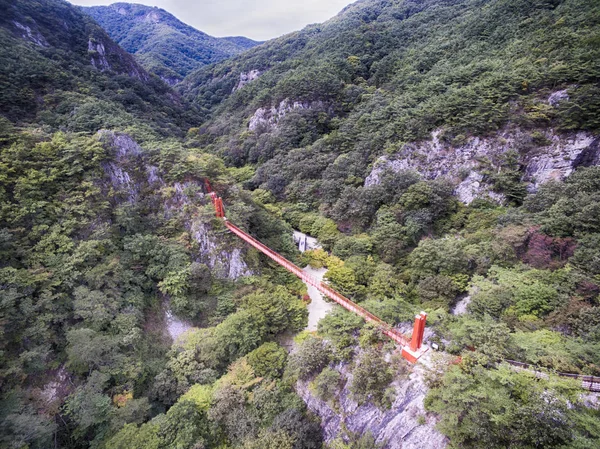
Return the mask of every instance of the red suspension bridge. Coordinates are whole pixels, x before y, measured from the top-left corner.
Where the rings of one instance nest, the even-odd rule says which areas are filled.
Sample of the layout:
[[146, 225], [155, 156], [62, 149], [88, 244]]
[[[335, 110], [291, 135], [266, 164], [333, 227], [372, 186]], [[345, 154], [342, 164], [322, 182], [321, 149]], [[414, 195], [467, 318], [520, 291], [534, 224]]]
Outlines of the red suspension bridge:
[[416, 316], [412, 335], [410, 338], [404, 335], [393, 327], [365, 309], [339, 293], [326, 284], [317, 280], [306, 273], [302, 269], [245, 232], [227, 220], [222, 199], [213, 191], [207, 181], [206, 186], [213, 203], [217, 217], [223, 220], [226, 227], [234, 234], [310, 285], [318, 289], [321, 293], [346, 309], [360, 316], [368, 322], [375, 324], [383, 333], [402, 347], [402, 356], [413, 364], [429, 349], [423, 345], [423, 338], [427, 315], [424, 311]]
[[[234, 234], [276, 262], [308, 284], [313, 286], [326, 296], [346, 309], [360, 316], [368, 322], [375, 324], [383, 333], [399, 345], [402, 349], [402, 356], [410, 362], [415, 363], [429, 349], [422, 344], [427, 315], [424, 311], [416, 316], [412, 335], [410, 338], [404, 335], [393, 327], [365, 309], [339, 293], [328, 285], [310, 276], [299, 267], [248, 234], [227, 220], [222, 199], [212, 190], [210, 184], [206, 180], [206, 188], [212, 200], [217, 217], [223, 220], [226, 227]], [[581, 382], [582, 388], [594, 392], [600, 392], [600, 377], [575, 374], [555, 373], [562, 377], [569, 377]], [[520, 370], [526, 370], [541, 376], [548, 376], [532, 365], [510, 360], [504, 361]]]

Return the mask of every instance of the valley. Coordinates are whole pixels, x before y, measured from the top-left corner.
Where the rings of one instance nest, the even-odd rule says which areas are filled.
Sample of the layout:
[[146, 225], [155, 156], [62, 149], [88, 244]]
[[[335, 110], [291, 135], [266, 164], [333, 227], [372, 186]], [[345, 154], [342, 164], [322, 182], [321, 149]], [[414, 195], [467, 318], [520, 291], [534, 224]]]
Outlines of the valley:
[[[358, 0], [329, 20], [261, 43], [241, 37], [213, 38], [156, 7], [124, 3], [87, 8], [61, 0], [0, 0], [0, 449], [453, 449], [597, 449], [600, 438], [600, 410], [591, 380], [600, 377], [600, 7], [595, 0]], [[399, 349], [413, 337], [415, 317], [423, 311], [428, 315], [419, 362], [410, 364]]]

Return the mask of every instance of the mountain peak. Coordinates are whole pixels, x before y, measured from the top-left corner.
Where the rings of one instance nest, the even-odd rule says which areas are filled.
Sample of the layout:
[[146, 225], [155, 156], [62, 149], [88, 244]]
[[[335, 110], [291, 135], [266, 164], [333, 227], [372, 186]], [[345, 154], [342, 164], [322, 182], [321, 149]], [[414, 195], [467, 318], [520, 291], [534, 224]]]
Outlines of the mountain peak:
[[136, 55], [141, 64], [149, 71], [155, 73], [170, 84], [176, 84], [192, 71], [205, 65], [221, 61], [255, 46], [260, 43], [244, 37], [220, 38], [213, 37], [184, 23], [168, 12], [160, 8], [131, 3], [115, 3], [108, 6], [82, 7], [82, 10], [95, 19], [117, 43], [130, 53]]

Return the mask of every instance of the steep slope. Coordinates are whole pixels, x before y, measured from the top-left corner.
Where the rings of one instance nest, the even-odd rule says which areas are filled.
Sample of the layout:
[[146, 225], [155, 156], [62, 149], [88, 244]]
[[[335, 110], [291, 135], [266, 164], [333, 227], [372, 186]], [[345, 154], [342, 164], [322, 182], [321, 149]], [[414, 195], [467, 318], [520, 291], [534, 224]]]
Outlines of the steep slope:
[[175, 84], [192, 71], [205, 65], [221, 61], [255, 46], [259, 43], [243, 37], [215, 38], [185, 24], [172, 15], [160, 8], [128, 3], [116, 3], [108, 6], [85, 7], [81, 9], [94, 18], [109, 34], [116, 42], [129, 52], [136, 55], [143, 66], [149, 71], [158, 75], [170, 84]]
[[93, 20], [65, 1], [11, 1], [3, 0], [0, 4], [0, 77], [2, 84], [0, 95], [0, 113], [13, 122], [38, 122], [55, 129], [93, 132], [103, 127], [151, 126], [149, 133], [180, 133], [180, 129], [188, 127], [191, 121], [189, 109], [183, 100], [156, 76], [152, 76], [137, 63], [133, 57], [115, 44]]
[[[421, 309], [429, 313], [427, 342], [449, 354], [433, 358], [421, 390], [412, 388], [379, 339], [349, 315], [335, 310], [320, 321], [317, 334], [333, 349], [335, 359], [310, 370], [318, 360], [314, 343], [304, 343], [296, 354], [307, 367], [296, 386], [309, 408], [320, 415], [328, 447], [416, 447], [443, 447], [439, 434], [427, 430], [432, 425], [449, 439], [449, 447], [595, 447], [600, 428], [584, 424], [600, 416], [592, 401], [583, 401], [580, 386], [555, 378], [551, 372], [600, 374], [600, 251], [600, 4], [589, 0], [363, 0], [352, 4], [334, 19], [264, 44], [236, 58], [193, 72], [178, 88], [208, 117], [206, 123], [188, 134], [188, 143], [199, 145], [254, 176], [244, 184], [273, 211], [302, 232], [318, 238], [326, 251], [305, 252], [304, 259], [314, 268], [326, 267], [326, 281], [370, 311], [402, 329]], [[516, 360], [532, 365], [545, 374], [517, 373], [503, 361]]]
[[[533, 154], [554, 151], [549, 143], [556, 139], [588, 141], [578, 149], [584, 151], [600, 129], [598, 118], [600, 13], [597, 3], [589, 0], [463, 0], [399, 1], [363, 0], [351, 5], [331, 21], [279, 38], [234, 59], [200, 70], [187, 78], [180, 89], [212, 118], [203, 129], [201, 139], [235, 165], [260, 164], [254, 186], [263, 186], [279, 197], [305, 202], [358, 225], [352, 211], [338, 202], [344, 190], [347, 204], [355, 201], [377, 157], [387, 154], [405, 159], [412, 149], [404, 144], [433, 140], [433, 131], [441, 143], [439, 153], [455, 153], [473, 137], [491, 135], [511, 129], [519, 136], [510, 148], [520, 153], [518, 160], [525, 167]], [[489, 154], [492, 166], [498, 167], [499, 154]], [[561, 145], [560, 156], [577, 158]], [[403, 168], [421, 171], [426, 167], [410, 164]], [[468, 176], [469, 166], [464, 166], [459, 176]], [[571, 131], [588, 131], [585, 136], [575, 136]], [[479, 167], [477, 176], [483, 176], [484, 167]], [[450, 173], [449, 177], [458, 179], [458, 173]]]
[[[295, 257], [290, 228], [255, 204], [233, 181], [234, 175], [219, 158], [183, 144], [181, 136], [189, 127], [194, 111], [169, 86], [140, 67], [133, 57], [116, 45], [91, 18], [63, 0], [1, 0], [0, 11], [0, 447], [60, 448], [119, 447], [224, 447], [234, 440], [246, 447], [256, 439], [297, 441], [300, 449], [320, 448], [320, 430], [294, 392], [284, 386], [281, 379], [286, 352], [273, 341], [283, 333], [298, 331], [306, 325], [306, 309], [299, 286], [268, 267], [239, 240], [226, 234], [205, 194], [206, 177], [226, 200], [229, 215], [270, 245]], [[218, 398], [228, 396], [230, 381], [216, 382], [238, 358], [243, 369], [241, 387], [233, 422], [228, 421], [233, 405]], [[277, 364], [267, 379], [265, 372], [252, 368], [244, 356], [266, 345], [261, 354], [274, 353]], [[193, 328], [189, 342], [185, 337], [174, 343], [166, 331], [174, 316], [204, 329]], [[143, 430], [138, 442], [131, 440], [139, 426]], [[253, 423], [238, 432], [240, 420]], [[198, 403], [198, 390], [209, 402]], [[266, 447], [260, 440], [253, 447]]]
[[[196, 113], [162, 81], [147, 74], [96, 25], [62, 0], [0, 1], [0, 96], [0, 447], [143, 448], [322, 449], [375, 448], [470, 448], [595, 448], [600, 438], [600, 412], [574, 381], [556, 378], [555, 372], [600, 375], [600, 182], [597, 93], [598, 9], [593, 1], [360, 1], [323, 26], [313, 26], [195, 75], [204, 84], [183, 86], [212, 119], [200, 127], [188, 128]], [[318, 323], [317, 334], [301, 332], [306, 326], [305, 286], [227, 233], [204, 192], [206, 177], [226, 203], [228, 219], [295, 262], [328, 269], [324, 280], [406, 334], [416, 313], [429, 312], [426, 341], [443, 350], [413, 369], [402, 360], [379, 331], [336, 306]], [[297, 255], [291, 238], [292, 228], [317, 236], [325, 249]], [[174, 342], [164, 333], [172, 314], [198, 326]], [[459, 202], [464, 181], [491, 198]], [[529, 363], [544, 373], [512, 370], [505, 359]]]

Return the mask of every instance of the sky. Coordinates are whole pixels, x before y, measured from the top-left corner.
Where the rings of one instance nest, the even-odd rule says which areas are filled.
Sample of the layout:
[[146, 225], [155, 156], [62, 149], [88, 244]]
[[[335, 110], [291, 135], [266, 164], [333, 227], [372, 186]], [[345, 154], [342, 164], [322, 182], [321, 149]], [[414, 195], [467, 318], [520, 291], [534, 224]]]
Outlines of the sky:
[[[309, 24], [323, 22], [335, 15], [354, 0], [138, 0], [134, 0], [129, 3], [140, 3], [150, 6], [157, 6], [166, 10], [184, 22], [200, 30], [216, 37], [233, 36], [244, 36], [261, 41], [270, 39], [300, 29]], [[118, 0], [70, 0], [73, 4], [86, 6], [107, 5], [118, 2]]]

